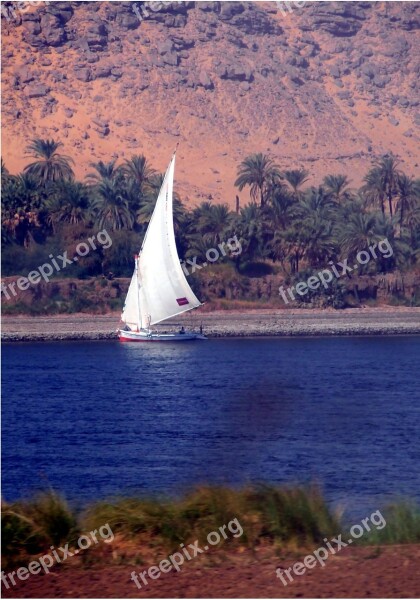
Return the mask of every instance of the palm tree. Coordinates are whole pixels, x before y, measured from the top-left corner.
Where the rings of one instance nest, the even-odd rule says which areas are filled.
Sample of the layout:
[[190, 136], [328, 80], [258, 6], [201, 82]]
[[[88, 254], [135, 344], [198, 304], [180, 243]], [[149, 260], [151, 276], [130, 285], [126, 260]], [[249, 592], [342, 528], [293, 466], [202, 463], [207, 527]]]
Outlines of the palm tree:
[[310, 266], [315, 267], [324, 265], [337, 253], [337, 242], [335, 236], [335, 227], [333, 221], [325, 218], [321, 215], [315, 213], [304, 220], [302, 224], [303, 233], [306, 237], [305, 250], [304, 254]]
[[399, 177], [397, 183], [397, 191], [398, 195], [397, 208], [399, 211], [400, 220], [399, 218], [400, 228], [403, 224], [405, 215], [414, 205], [418, 203], [419, 196], [417, 191], [420, 187], [420, 180], [417, 181], [403, 173]]
[[153, 181], [157, 174], [155, 170], [149, 165], [146, 158], [142, 155], [134, 155], [130, 160], [126, 159], [120, 170], [125, 178], [125, 185], [127, 192], [127, 197], [131, 211], [136, 214], [141, 207], [142, 201], [151, 190], [155, 191], [153, 187]]
[[395, 232], [397, 228], [398, 222], [396, 215], [392, 219], [387, 215], [378, 214], [375, 227], [375, 231], [379, 240], [388, 240], [393, 252], [391, 257], [386, 258], [381, 254], [374, 260], [378, 271], [383, 272], [391, 271], [396, 267], [403, 271], [408, 266], [414, 264], [416, 259], [416, 250], [418, 252], [418, 246], [415, 242], [412, 246], [413, 237], [410, 240], [410, 234], [405, 230], [396, 237]]
[[73, 159], [67, 156], [59, 154], [57, 151], [63, 144], [52, 140], [45, 140], [37, 138], [31, 142], [27, 148], [29, 155], [38, 160], [26, 166], [24, 172], [35, 177], [44, 184], [50, 182], [55, 182], [61, 179], [71, 179], [75, 176], [70, 165], [74, 163]]
[[302, 168], [303, 169], [292, 170], [288, 170], [283, 173], [284, 178], [291, 188], [295, 199], [299, 199], [301, 196], [301, 192], [300, 188], [308, 181], [309, 172]]
[[392, 201], [397, 191], [398, 181], [402, 173], [398, 169], [400, 162], [398, 159], [391, 154], [390, 156], [383, 156], [375, 165], [378, 170], [378, 174], [379, 178], [382, 183], [382, 187], [388, 200], [389, 209], [389, 213], [392, 218], [393, 214], [393, 206]]
[[116, 159], [106, 163], [102, 161], [94, 162], [90, 163], [90, 166], [94, 168], [94, 172], [87, 174], [86, 178], [94, 184], [103, 182], [103, 180], [108, 180], [110, 181], [116, 177], [120, 172], [120, 167], [115, 167]]
[[287, 249], [285, 253], [289, 261], [291, 273], [295, 273], [299, 272], [301, 262], [305, 255], [308, 242], [308, 235], [300, 223], [294, 222], [284, 233], [284, 242]]
[[207, 224], [211, 218], [211, 214], [213, 206], [211, 202], [205, 201], [200, 203], [200, 205], [194, 209], [193, 214], [193, 219], [197, 232], [201, 233], [206, 228]]
[[[297, 213], [296, 208], [296, 203], [291, 193], [280, 187], [276, 189], [272, 197], [270, 206], [268, 208], [268, 215], [271, 222], [276, 229], [280, 227], [283, 231], [290, 225]], [[295, 193], [299, 193], [297, 189]]]
[[[206, 261], [206, 253], [209, 249], [209, 247], [202, 236], [198, 234], [194, 234], [188, 237], [188, 243], [183, 250], [182, 255], [185, 259], [197, 257], [198, 261], [202, 263]], [[178, 246], [178, 239], [177, 241], [177, 248]]]
[[202, 236], [206, 243], [210, 243], [215, 245], [223, 241], [224, 233], [229, 227], [232, 221], [234, 215], [226, 204], [213, 205], [205, 201], [201, 206], [196, 209], [195, 212], [198, 233]]
[[42, 206], [45, 195], [44, 191], [40, 190], [39, 181], [36, 177], [26, 172], [24, 172], [13, 179], [18, 188], [17, 195], [21, 202], [21, 205], [25, 205], [28, 210], [33, 210], [31, 209], [39, 210]]
[[45, 195], [40, 191], [39, 180], [32, 176], [25, 173], [17, 176], [9, 176], [2, 187], [1, 201], [2, 207], [2, 224], [6, 233], [7, 231], [6, 241], [13, 241], [28, 248], [33, 239], [32, 233], [40, 225], [39, 220], [39, 215]]
[[3, 159], [2, 157], [1, 160], [1, 182], [2, 188], [6, 183], [11, 177], [11, 176], [7, 168]]
[[227, 204], [218, 204], [213, 206], [210, 222], [208, 224], [208, 231], [205, 236], [205, 239], [209, 241], [215, 245], [223, 241], [223, 234], [229, 227], [234, 215], [230, 210]]
[[350, 197], [349, 185], [350, 183], [346, 175], [338, 175], [329, 175], [325, 177], [323, 183], [326, 193], [332, 197], [336, 203], [340, 203]]
[[143, 155], [134, 155], [130, 159], [126, 159], [121, 167], [124, 174], [130, 182], [135, 183], [137, 186], [140, 194], [144, 193], [145, 189], [150, 183], [152, 179], [156, 174], [156, 171], [149, 165], [145, 156]]
[[296, 212], [302, 219], [311, 216], [317, 215], [322, 218], [330, 220], [337, 211], [337, 204], [332, 200], [331, 196], [326, 193], [323, 187], [318, 188], [312, 188], [308, 190], [296, 206]]
[[132, 229], [134, 219], [129, 209], [127, 200], [123, 195], [118, 181], [105, 179], [95, 187], [95, 198], [92, 207], [96, 217], [96, 221], [99, 228], [108, 228], [112, 230], [127, 229]]
[[267, 199], [269, 188], [273, 186], [273, 183], [278, 182], [281, 178], [281, 174], [279, 168], [270, 157], [261, 153], [248, 156], [240, 165], [238, 169], [238, 176], [234, 184], [241, 192], [245, 186], [250, 186], [250, 193], [253, 203], [258, 199], [261, 207], [264, 206]]
[[372, 244], [376, 242], [381, 238], [377, 231], [377, 218], [375, 214], [369, 213], [354, 213], [344, 225], [344, 227], [340, 233], [339, 238], [342, 250], [342, 256], [347, 257], [352, 261], [358, 252], [366, 249]]
[[[411, 206], [410, 207], [405, 214], [404, 220], [406, 225], [410, 232], [413, 240], [415, 240], [416, 234], [419, 235], [420, 233], [420, 206], [418, 203]], [[416, 241], [412, 244], [416, 246], [418, 252], [419, 245]]]
[[231, 235], [236, 235], [240, 241], [242, 249], [241, 257], [236, 260], [238, 265], [240, 261], [251, 260], [263, 256], [263, 231], [264, 225], [261, 208], [254, 202], [253, 202], [240, 209], [240, 213], [232, 220], [231, 227]]
[[78, 182], [62, 180], [56, 184], [53, 195], [47, 199], [45, 206], [47, 215], [46, 220], [48, 224], [52, 226], [54, 231], [55, 225], [60, 222], [67, 223], [71, 225], [86, 224], [90, 216], [91, 194], [89, 187], [85, 184]]
[[147, 225], [150, 221], [154, 211], [156, 203], [156, 199], [151, 195], [149, 195], [144, 198], [142, 202], [141, 207], [136, 214], [136, 222], [140, 225]]
[[364, 178], [364, 185], [360, 191], [367, 205], [378, 206], [383, 214], [385, 214], [385, 205], [384, 203], [386, 195], [386, 191], [379, 168], [373, 167]]

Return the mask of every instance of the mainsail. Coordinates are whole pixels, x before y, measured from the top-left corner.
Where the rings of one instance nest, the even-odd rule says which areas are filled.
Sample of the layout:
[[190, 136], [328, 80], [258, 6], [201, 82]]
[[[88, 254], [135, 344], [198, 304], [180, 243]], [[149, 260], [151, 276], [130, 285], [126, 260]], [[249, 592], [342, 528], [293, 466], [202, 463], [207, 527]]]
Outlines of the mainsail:
[[176, 247], [173, 220], [173, 184], [175, 164], [175, 153], [165, 176], [144, 240], [128, 292], [122, 316], [122, 320], [131, 327], [147, 329], [153, 325], [202, 305], [189, 286], [181, 266]]
[[137, 256], [136, 259], [136, 265], [134, 273], [132, 277], [124, 306], [123, 312], [121, 318], [121, 320], [133, 330], [141, 328], [141, 321], [139, 303], [139, 289], [137, 273]]

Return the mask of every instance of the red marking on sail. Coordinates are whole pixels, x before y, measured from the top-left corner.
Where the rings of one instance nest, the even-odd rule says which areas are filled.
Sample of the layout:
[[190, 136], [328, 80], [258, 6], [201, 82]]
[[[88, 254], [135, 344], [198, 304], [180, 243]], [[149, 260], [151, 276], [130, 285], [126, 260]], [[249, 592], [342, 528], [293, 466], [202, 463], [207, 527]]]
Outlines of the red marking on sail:
[[179, 306], [189, 305], [189, 301], [185, 297], [183, 298], [179, 298], [176, 300]]

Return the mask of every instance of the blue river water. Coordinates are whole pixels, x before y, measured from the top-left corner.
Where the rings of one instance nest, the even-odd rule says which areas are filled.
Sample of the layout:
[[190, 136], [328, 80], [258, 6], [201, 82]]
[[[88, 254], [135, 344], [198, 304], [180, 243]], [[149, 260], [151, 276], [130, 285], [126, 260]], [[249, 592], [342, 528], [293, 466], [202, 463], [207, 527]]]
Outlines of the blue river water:
[[65, 494], [71, 502], [81, 503], [121, 494], [180, 493], [199, 483], [214, 483], [238, 486], [253, 482], [290, 483], [319, 482], [330, 502], [362, 517], [401, 496], [419, 499], [420, 337], [354, 337], [350, 338], [232, 339], [169, 345], [121, 344], [110, 342], [15, 344], [3, 346], [2, 392], [2, 496], [9, 501], [50, 485]]

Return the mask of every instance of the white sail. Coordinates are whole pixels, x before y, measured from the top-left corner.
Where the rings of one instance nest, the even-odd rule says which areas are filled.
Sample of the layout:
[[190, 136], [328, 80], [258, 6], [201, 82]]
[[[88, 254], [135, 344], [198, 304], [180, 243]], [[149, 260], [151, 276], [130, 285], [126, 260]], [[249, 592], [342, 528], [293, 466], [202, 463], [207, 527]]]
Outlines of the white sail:
[[136, 326], [146, 329], [153, 325], [202, 305], [189, 286], [181, 266], [176, 247], [173, 222], [173, 186], [175, 159], [174, 155], [168, 168], [151, 218], [137, 263], [137, 269], [134, 273], [130, 286], [125, 305], [122, 320], [131, 327], [134, 316], [140, 312], [140, 317], [135, 320]]
[[140, 329], [141, 327], [141, 322], [139, 304], [139, 291], [137, 271], [137, 267], [136, 267], [132, 277], [125, 302], [121, 320], [133, 330]]

